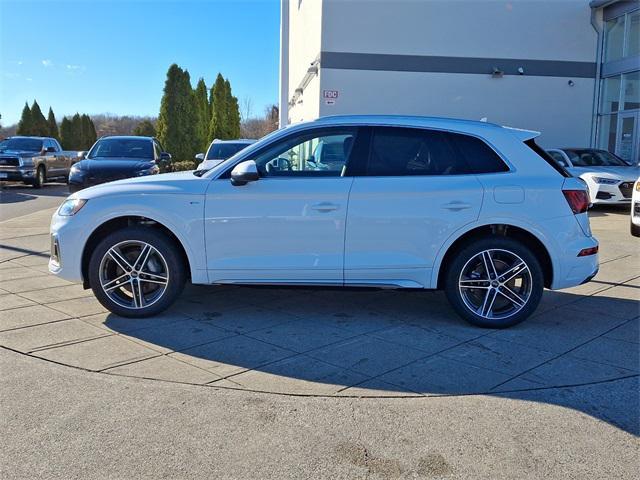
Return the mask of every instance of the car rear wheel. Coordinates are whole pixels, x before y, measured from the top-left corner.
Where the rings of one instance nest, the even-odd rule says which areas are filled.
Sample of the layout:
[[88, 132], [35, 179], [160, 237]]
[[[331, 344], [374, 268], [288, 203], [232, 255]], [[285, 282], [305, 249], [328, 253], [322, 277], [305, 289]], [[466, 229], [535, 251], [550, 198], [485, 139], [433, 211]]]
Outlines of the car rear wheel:
[[478, 326], [488, 328], [506, 328], [521, 322], [530, 316], [536, 309], [541, 298], [544, 286], [542, 269], [535, 255], [523, 244], [513, 239], [505, 237], [488, 237], [474, 242], [457, 252], [446, 273], [445, 292], [454, 309], [467, 321]]
[[118, 315], [126, 317], [146, 317], [160, 313], [171, 305], [182, 291], [186, 277], [186, 267], [174, 241], [160, 231], [147, 227], [128, 227], [110, 234], [99, 243], [91, 257], [89, 267], [89, 278], [91, 287], [96, 297], [105, 308]]

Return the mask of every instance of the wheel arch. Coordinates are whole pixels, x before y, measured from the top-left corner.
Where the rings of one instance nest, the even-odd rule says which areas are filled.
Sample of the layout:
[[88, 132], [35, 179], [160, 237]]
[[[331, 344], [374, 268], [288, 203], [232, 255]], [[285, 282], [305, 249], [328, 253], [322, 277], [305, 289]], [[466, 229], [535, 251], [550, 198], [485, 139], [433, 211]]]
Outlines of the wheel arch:
[[130, 226], [143, 226], [161, 231], [175, 243], [184, 262], [187, 269], [188, 278], [192, 278], [192, 263], [184, 243], [171, 229], [161, 222], [145, 216], [125, 215], [111, 218], [98, 225], [92, 232], [87, 239], [84, 246], [81, 258], [81, 270], [84, 288], [90, 288], [89, 277], [89, 265], [91, 254], [100, 241], [108, 234], [123, 228]]
[[554, 263], [548, 247], [538, 234], [534, 233], [529, 228], [509, 222], [496, 222], [477, 225], [459, 233], [456, 237], [452, 237], [447, 246], [441, 249], [433, 269], [432, 284], [439, 288], [443, 288], [447, 266], [458, 251], [476, 239], [485, 238], [492, 235], [513, 238], [525, 244], [534, 254], [539, 261], [543, 271], [544, 285], [547, 289], [551, 287], [557, 267]]

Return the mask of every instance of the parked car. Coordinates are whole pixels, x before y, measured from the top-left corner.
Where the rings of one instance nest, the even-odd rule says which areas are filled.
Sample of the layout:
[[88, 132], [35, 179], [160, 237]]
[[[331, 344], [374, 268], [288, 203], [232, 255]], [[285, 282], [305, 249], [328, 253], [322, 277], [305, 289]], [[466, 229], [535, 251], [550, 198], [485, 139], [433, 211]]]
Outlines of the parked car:
[[631, 210], [630, 231], [633, 236], [640, 237], [640, 177], [635, 183], [632, 195]]
[[154, 175], [159, 173], [159, 163], [170, 161], [171, 157], [169, 153], [164, 152], [158, 140], [152, 137], [134, 136], [107, 136], [99, 139], [93, 146], [85, 159], [72, 166], [69, 178], [69, 188], [72, 193], [84, 188], [116, 180], [142, 176]]
[[209, 170], [237, 153], [248, 146], [256, 142], [256, 140], [248, 139], [224, 140], [214, 139], [208, 149], [206, 155], [203, 153], [199, 153], [194, 157], [200, 162], [197, 167], [197, 170]]
[[70, 151], [63, 151], [59, 143], [55, 138], [28, 136], [13, 136], [0, 141], [0, 181], [20, 181], [39, 189], [46, 181], [57, 179], [66, 181], [72, 165], [79, 160], [78, 152]]
[[625, 204], [631, 201], [633, 183], [640, 175], [640, 167], [631, 165], [609, 151], [587, 148], [563, 148], [546, 150], [555, 160], [573, 175], [581, 178], [586, 182], [589, 189], [590, 199], [593, 204]]
[[[251, 284], [443, 289], [455, 310], [469, 322], [484, 327], [507, 327], [522, 321], [534, 312], [545, 288], [560, 289], [588, 282], [598, 271], [598, 242], [592, 235], [587, 214], [588, 196], [584, 182], [571, 176], [533, 142], [538, 133], [479, 122], [419, 117], [369, 116], [336, 116], [291, 126], [272, 133], [211, 170], [173, 173], [114, 182], [71, 195], [53, 216], [51, 227], [52, 253], [48, 269], [63, 278], [84, 283], [107, 309], [121, 316], [142, 317], [156, 314], [173, 304], [187, 279], [196, 284]], [[320, 169], [308, 161], [317, 144], [343, 144], [341, 153], [335, 150], [331, 169]]]

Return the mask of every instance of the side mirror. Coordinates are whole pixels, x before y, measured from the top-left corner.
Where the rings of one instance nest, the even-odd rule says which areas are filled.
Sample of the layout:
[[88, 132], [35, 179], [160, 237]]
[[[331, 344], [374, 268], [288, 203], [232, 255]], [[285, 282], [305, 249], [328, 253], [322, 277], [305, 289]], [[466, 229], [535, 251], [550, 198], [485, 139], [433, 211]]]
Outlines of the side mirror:
[[247, 183], [259, 180], [259, 176], [256, 163], [252, 160], [248, 160], [240, 163], [234, 167], [231, 173], [231, 183], [235, 186], [239, 186], [246, 185]]
[[78, 159], [84, 159], [86, 156], [88, 152], [86, 151], [78, 151], [76, 155]]
[[204, 153], [198, 153], [195, 157], [196, 160], [200, 162], [204, 161], [205, 157]]
[[172, 158], [170, 154], [166, 152], [162, 152], [160, 156], [160, 162], [170, 162]]

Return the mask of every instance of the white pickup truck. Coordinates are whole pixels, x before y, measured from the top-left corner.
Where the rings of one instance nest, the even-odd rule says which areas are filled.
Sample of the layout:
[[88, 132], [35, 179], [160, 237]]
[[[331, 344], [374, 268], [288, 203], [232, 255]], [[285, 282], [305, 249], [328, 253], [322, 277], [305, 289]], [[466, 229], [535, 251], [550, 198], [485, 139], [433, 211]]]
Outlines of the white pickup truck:
[[68, 178], [71, 166], [76, 162], [82, 159], [83, 152], [69, 151], [63, 151], [58, 141], [54, 138], [47, 137], [15, 136], [0, 141], [0, 181], [20, 181], [39, 189], [47, 180], [56, 179], [66, 180]]

